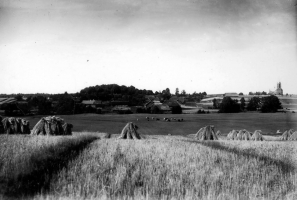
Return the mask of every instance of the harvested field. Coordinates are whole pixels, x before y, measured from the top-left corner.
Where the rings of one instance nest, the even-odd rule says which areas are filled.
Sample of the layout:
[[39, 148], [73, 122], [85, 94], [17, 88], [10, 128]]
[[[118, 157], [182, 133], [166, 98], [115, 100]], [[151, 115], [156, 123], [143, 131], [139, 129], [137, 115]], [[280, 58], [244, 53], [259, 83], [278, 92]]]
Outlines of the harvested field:
[[147, 199], [222, 199], [277, 199], [281, 197], [293, 200], [296, 196], [297, 187], [296, 166], [292, 160], [292, 150], [295, 146], [288, 147], [282, 142], [273, 143], [236, 141], [234, 145], [231, 141], [222, 142], [214, 141], [202, 142], [175, 136], [156, 136], [150, 139], [137, 141], [129, 141], [112, 139], [95, 141], [74, 160], [69, 164], [68, 168], [60, 171], [53, 181], [47, 194], [37, 196], [36, 198], [47, 199], [63, 198], [86, 199], [102, 198], [107, 199]]
[[[252, 133], [256, 130], [261, 130], [264, 135], [267, 133], [276, 133], [277, 130], [283, 131], [291, 129], [297, 130], [297, 114], [289, 113], [270, 113], [266, 114], [260, 113], [253, 113], [221, 114], [213, 113], [215, 114], [189, 114], [173, 115], [165, 114], [161, 115], [145, 114], [115, 115], [101, 115], [93, 114], [71, 115], [60, 116], [68, 122], [74, 125], [73, 132], [89, 131], [94, 132], [102, 132], [114, 134], [118, 134], [121, 133], [122, 129], [128, 122], [132, 122], [138, 126], [139, 133], [145, 135], [183, 135], [194, 134], [201, 128], [207, 125], [214, 125], [216, 130], [221, 130], [222, 135], [226, 135], [232, 130], [240, 130], [245, 129]], [[153, 120], [147, 121], [146, 116], [163, 119], [164, 118], [184, 118], [183, 122], [174, 121], [166, 122], [162, 120], [158, 121]], [[33, 116], [24, 118], [30, 120], [31, 128], [39, 121], [42, 116]]]
[[[44, 199], [284, 199], [293, 200], [297, 199], [297, 149], [296, 141], [234, 141], [224, 140], [229, 131], [235, 129], [260, 130], [274, 133], [278, 130], [296, 129], [296, 116], [281, 114], [272, 114], [268, 115], [256, 114], [252, 116], [241, 114], [235, 119], [236, 115], [210, 115], [185, 115], [154, 115], [161, 119], [165, 117], [183, 118], [184, 122], [147, 121], [145, 117], [153, 115], [89, 115], [61, 116], [74, 125], [75, 131], [72, 136], [46, 136], [14, 135], [0, 135], [0, 199], [13, 198]], [[217, 141], [198, 141], [193, 137], [198, 129], [209, 124], [213, 125], [223, 133]], [[144, 140], [121, 140], [117, 138], [128, 121], [135, 123], [140, 128], [136, 131], [145, 136]], [[264, 135], [265, 140], [278, 140], [280, 135]], [[80, 129], [89, 130], [89, 132], [79, 131]], [[28, 118], [31, 123], [35, 118]], [[41, 118], [37, 116], [36, 121]]]

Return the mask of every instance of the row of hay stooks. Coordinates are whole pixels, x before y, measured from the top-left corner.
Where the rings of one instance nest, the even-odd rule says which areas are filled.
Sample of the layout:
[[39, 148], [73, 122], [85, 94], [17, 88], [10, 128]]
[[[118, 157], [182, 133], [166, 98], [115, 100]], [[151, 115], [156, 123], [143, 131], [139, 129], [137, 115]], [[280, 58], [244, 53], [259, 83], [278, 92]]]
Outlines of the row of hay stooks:
[[[263, 135], [261, 130], [257, 130], [252, 133], [244, 129], [242, 130], [233, 130], [229, 132], [227, 136], [227, 140], [246, 140], [263, 141], [264, 139]], [[195, 138], [199, 140], [218, 140], [218, 136], [222, 134], [218, 130], [215, 134], [214, 127], [215, 126], [207, 126], [202, 128], [196, 133]], [[293, 132], [295, 131], [292, 129], [288, 130], [290, 131], [285, 131], [280, 138], [280, 140], [297, 140], [297, 131]]]
[[[264, 139], [261, 130], [257, 130], [253, 133], [248, 132], [248, 131], [244, 129], [242, 130], [233, 130], [227, 135], [227, 139], [230, 140], [246, 140], [263, 141]], [[218, 136], [222, 134], [221, 133], [220, 131], [215, 132], [215, 128], [211, 124], [200, 129], [199, 130], [195, 135], [195, 139], [200, 140], [218, 140]], [[131, 122], [129, 122], [123, 129], [119, 137], [119, 139], [140, 139], [145, 138], [137, 132], [138, 127]], [[290, 131], [287, 131], [282, 135], [281, 140], [297, 140], [297, 131], [293, 132], [292, 128]], [[286, 137], [283, 136], [285, 135]]]
[[0, 115], [0, 134], [6, 133], [7, 134], [21, 134], [42, 135], [72, 135], [72, 131], [73, 125], [65, 122], [62, 118], [54, 116], [42, 117], [30, 132], [30, 125], [29, 121], [26, 120], [21, 118], [9, 117], [4, 118], [4, 120]]
[[[50, 116], [41, 118], [39, 122], [35, 125], [31, 132], [29, 126], [29, 121], [25, 120], [21, 118], [7, 117], [3, 119], [0, 115], [0, 132], [0, 133], [13, 134], [20, 134], [43, 135], [72, 135], [72, 131], [73, 125], [65, 122], [62, 118], [54, 116]], [[253, 134], [244, 129], [242, 130], [233, 130], [228, 133], [227, 138], [229, 140], [246, 140], [263, 141], [264, 139], [261, 130], [256, 130]], [[215, 132], [215, 126], [209, 125], [202, 128], [194, 135], [197, 140], [218, 140], [218, 136], [222, 133], [219, 131]], [[141, 135], [137, 131], [138, 127], [130, 121], [123, 129], [118, 139], [141, 139], [145, 137]], [[280, 138], [282, 140], [297, 140], [297, 131], [294, 132], [291, 128], [289, 131], [285, 131]]]
[[[257, 130], [253, 133], [248, 132], [248, 131], [244, 129], [242, 130], [233, 130], [228, 133], [227, 138], [229, 140], [246, 140], [263, 141], [263, 136], [261, 133], [261, 131]], [[210, 125], [200, 129], [196, 134], [195, 137], [198, 140], [218, 140], [218, 136], [222, 134], [220, 133], [222, 132], [218, 131], [215, 133], [214, 126], [210, 126]]]

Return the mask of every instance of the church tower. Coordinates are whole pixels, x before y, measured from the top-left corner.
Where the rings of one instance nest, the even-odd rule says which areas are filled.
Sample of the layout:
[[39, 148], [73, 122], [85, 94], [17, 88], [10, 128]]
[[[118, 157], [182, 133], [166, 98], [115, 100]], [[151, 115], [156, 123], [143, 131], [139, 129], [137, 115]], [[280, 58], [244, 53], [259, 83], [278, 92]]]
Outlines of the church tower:
[[281, 82], [278, 82], [277, 84], [277, 88], [275, 92], [276, 95], [283, 95], [283, 89], [281, 87]]

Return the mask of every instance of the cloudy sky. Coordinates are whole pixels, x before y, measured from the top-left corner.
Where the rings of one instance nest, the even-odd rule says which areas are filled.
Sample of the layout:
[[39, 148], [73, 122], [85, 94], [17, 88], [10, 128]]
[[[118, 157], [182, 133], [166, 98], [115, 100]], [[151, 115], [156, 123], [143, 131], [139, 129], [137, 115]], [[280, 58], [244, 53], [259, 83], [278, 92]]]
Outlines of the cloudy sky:
[[158, 91], [169, 87], [172, 92], [177, 88], [192, 92], [222, 93], [229, 92], [269, 91], [275, 89], [277, 81], [281, 81], [285, 93], [297, 94], [297, 45], [296, 0], [46, 0], [0, 0], [0, 93], [34, 93], [39, 92], [48, 93], [77, 92], [86, 87], [90, 86], [113, 83]]

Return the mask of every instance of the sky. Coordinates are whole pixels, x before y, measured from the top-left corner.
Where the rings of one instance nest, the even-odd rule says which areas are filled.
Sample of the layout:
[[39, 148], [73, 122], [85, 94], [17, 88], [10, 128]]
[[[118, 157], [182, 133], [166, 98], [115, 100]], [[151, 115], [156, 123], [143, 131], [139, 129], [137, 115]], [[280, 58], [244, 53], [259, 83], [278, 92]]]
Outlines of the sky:
[[277, 82], [281, 82], [284, 93], [297, 94], [297, 0], [46, 0], [0, 0], [0, 93], [65, 93], [75, 93], [86, 87], [104, 84], [132, 85], [137, 88], [158, 91], [169, 88], [172, 94], [178, 88], [189, 93], [205, 91], [209, 94], [232, 92], [242, 93], [275, 90]]

